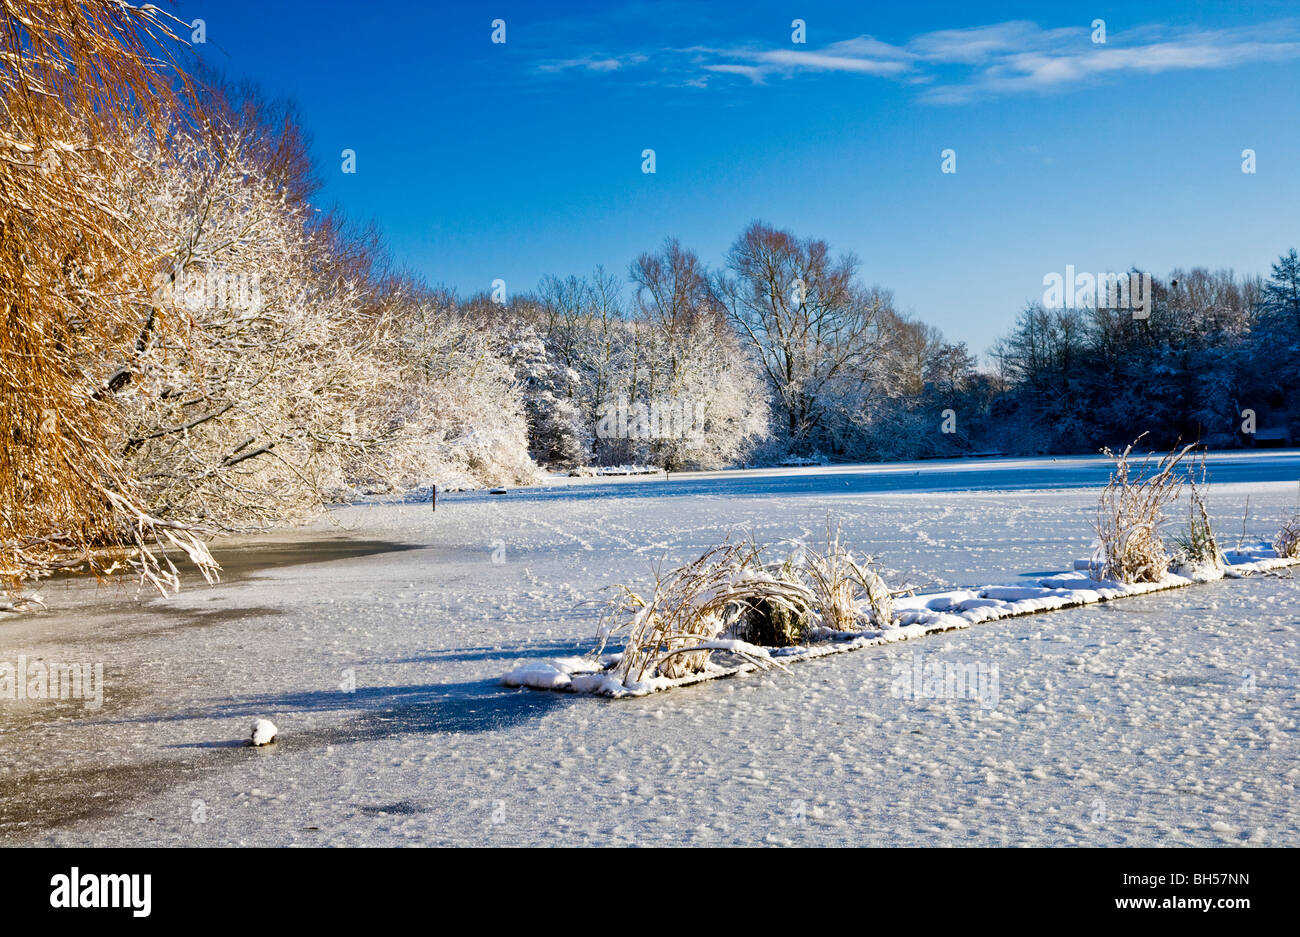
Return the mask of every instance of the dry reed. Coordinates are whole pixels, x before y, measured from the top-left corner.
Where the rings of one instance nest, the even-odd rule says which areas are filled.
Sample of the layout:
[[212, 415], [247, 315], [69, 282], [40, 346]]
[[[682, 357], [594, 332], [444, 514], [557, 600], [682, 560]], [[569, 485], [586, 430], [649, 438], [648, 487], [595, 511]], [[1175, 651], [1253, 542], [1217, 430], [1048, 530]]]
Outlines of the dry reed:
[[1284, 519], [1280, 528], [1273, 541], [1273, 549], [1279, 557], [1290, 558], [1300, 558], [1300, 513], [1294, 513], [1288, 518]]
[[1188, 474], [1188, 486], [1190, 495], [1188, 528], [1175, 539], [1179, 559], [1183, 565], [1194, 567], [1211, 567], [1220, 570], [1224, 564], [1224, 558], [1205, 503], [1205, 491], [1207, 483], [1206, 456], [1203, 449], [1199, 454], [1199, 460]]
[[868, 604], [870, 621], [880, 628], [890, 627], [894, 622], [893, 595], [875, 569], [871, 556], [859, 562], [842, 542], [839, 526], [832, 531], [828, 521], [826, 546], [823, 552], [804, 551], [800, 567], [814, 596], [814, 603], [821, 626], [840, 631], [858, 630], [862, 623], [861, 602]]
[[1100, 542], [1098, 561], [1100, 577], [1126, 583], [1155, 582], [1164, 578], [1172, 561], [1161, 534], [1167, 506], [1177, 498], [1183, 482], [1175, 471], [1193, 445], [1177, 448], [1152, 462], [1153, 455], [1147, 454], [1134, 473], [1130, 463], [1133, 448], [1140, 437], [1118, 454], [1107, 448], [1102, 451], [1116, 463], [1099, 499], [1094, 527]]
[[894, 625], [893, 594], [867, 558], [859, 562], [842, 542], [838, 527], [832, 531], [828, 522], [826, 550], [819, 552], [802, 548], [777, 566], [763, 563], [760, 546], [727, 542], [711, 549], [698, 558], [666, 573], [657, 570], [651, 592], [647, 597], [622, 584], [602, 615], [596, 657], [615, 633], [626, 632], [625, 646], [613, 673], [627, 686], [651, 677], [679, 678], [705, 671], [714, 651], [725, 650], [764, 668], [773, 663], [762, 648], [789, 645], [804, 639], [812, 623], [839, 631], [859, 630], [868, 621], [882, 628]]
[[[627, 630], [627, 643], [615, 672], [626, 686], [656, 675], [674, 679], [704, 670], [721, 637], [760, 601], [782, 603], [791, 609], [806, 606], [812, 597], [802, 585], [773, 577], [762, 565], [757, 547], [726, 542], [667, 574], [657, 571], [653, 589], [647, 598], [624, 586], [602, 620], [599, 652], [614, 632]], [[729, 643], [727, 649], [763, 667], [768, 662], [743, 643]], [[616, 620], [630, 611], [631, 617], [619, 625]]]

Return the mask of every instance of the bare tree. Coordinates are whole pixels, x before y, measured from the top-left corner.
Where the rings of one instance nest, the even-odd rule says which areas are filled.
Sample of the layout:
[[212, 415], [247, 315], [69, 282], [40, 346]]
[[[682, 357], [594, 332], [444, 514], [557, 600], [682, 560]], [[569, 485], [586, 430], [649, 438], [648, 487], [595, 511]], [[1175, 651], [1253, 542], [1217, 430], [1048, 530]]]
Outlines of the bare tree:
[[884, 291], [863, 289], [854, 281], [858, 261], [849, 254], [833, 259], [825, 241], [804, 239], [755, 221], [734, 243], [727, 258], [731, 277], [719, 277], [715, 284], [731, 319], [756, 356], [770, 385], [778, 418], [791, 446], [806, 449], [833, 434], [834, 415], [868, 383], [879, 349], [878, 332], [882, 314], [892, 303]]
[[683, 248], [677, 239], [669, 238], [659, 252], [641, 254], [630, 266], [630, 278], [636, 289], [636, 308], [639, 319], [650, 327], [650, 332], [656, 339], [656, 354], [645, 360], [644, 368], [647, 378], [644, 389], [647, 396], [669, 391], [679, 379], [688, 351], [688, 336], [718, 335], [725, 330], [725, 312], [714, 293], [707, 270], [694, 252]]

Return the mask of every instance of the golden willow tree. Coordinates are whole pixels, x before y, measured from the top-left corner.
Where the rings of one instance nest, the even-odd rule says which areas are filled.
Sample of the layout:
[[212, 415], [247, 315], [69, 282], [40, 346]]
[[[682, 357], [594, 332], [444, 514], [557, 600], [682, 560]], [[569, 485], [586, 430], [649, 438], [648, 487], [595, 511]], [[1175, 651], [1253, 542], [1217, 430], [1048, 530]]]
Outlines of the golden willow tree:
[[159, 588], [176, 587], [178, 575], [164, 551], [168, 546], [182, 549], [209, 575], [216, 566], [193, 529], [152, 515], [122, 462], [117, 437], [121, 403], [142, 372], [140, 358], [155, 336], [175, 331], [175, 315], [153, 306], [151, 284], [166, 260], [149, 251], [148, 220], [129, 210], [133, 199], [105, 181], [149, 175], [139, 142], [142, 132], [162, 145], [175, 118], [173, 88], [182, 78], [166, 51], [177, 41], [157, 10], [109, 0], [0, 0], [0, 395], [0, 577], [11, 590], [22, 580], [80, 564], [100, 573], [129, 562]]

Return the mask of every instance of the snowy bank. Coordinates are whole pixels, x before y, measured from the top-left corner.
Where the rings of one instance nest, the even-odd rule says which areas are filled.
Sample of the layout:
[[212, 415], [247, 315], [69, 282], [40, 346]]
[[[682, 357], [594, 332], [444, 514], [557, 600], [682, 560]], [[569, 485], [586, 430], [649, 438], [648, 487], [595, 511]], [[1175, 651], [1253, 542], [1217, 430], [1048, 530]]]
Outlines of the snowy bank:
[[[505, 674], [500, 681], [505, 686], [584, 693], [617, 698], [634, 697], [761, 669], [969, 627], [975, 624], [1110, 601], [1229, 578], [1238, 578], [1300, 564], [1300, 558], [1281, 557], [1266, 543], [1224, 553], [1225, 567], [1180, 568], [1156, 582], [1126, 584], [1118, 581], [1093, 579], [1089, 561], [1076, 561], [1076, 571], [1043, 577], [1034, 584], [994, 585], [901, 597], [895, 600], [896, 624], [879, 630], [841, 631], [823, 627], [811, 629], [807, 645], [771, 649], [733, 640], [714, 640], [699, 642], [698, 649], [716, 651], [702, 671], [677, 678], [653, 676], [625, 685], [615, 674], [621, 655], [558, 658], [526, 664]], [[731, 661], [717, 661], [719, 655]]]

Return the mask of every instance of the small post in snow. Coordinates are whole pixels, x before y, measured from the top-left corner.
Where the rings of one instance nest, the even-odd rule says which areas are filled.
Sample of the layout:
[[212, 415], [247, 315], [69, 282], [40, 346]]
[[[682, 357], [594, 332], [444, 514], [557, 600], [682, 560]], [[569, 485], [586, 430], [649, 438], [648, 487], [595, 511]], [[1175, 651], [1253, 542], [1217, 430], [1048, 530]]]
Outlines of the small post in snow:
[[436, 484], [431, 484], [431, 502], [432, 510], [436, 513], [436, 509], [437, 489]]

